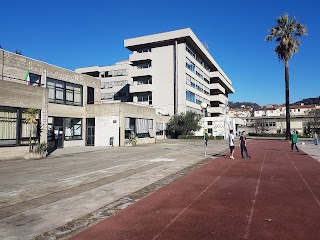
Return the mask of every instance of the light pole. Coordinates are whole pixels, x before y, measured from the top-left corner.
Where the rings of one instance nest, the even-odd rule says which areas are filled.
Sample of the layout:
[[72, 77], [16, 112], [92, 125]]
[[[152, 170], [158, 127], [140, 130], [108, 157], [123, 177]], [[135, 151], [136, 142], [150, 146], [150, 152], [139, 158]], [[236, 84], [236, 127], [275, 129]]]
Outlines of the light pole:
[[206, 159], [206, 146], [205, 131], [205, 110], [206, 110], [208, 106], [206, 102], [202, 102], [200, 105], [201, 108], [203, 112], [203, 128], [204, 144], [204, 153]]

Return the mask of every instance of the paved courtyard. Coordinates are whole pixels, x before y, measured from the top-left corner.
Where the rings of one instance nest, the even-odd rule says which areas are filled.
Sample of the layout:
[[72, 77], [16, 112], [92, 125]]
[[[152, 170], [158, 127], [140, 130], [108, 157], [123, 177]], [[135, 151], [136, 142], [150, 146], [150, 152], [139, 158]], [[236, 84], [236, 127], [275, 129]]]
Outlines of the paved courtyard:
[[223, 140], [210, 140], [207, 148], [208, 158], [204, 161], [204, 153], [203, 140], [164, 140], [155, 144], [133, 147], [111, 148], [79, 148], [59, 149], [46, 159], [38, 160], [20, 160], [0, 162], [0, 239], [31, 239], [41, 235], [36, 239], [54, 239], [68, 236], [71, 232], [115, 213], [165, 185], [225, 151], [227, 147], [227, 142]]
[[[78, 234], [70, 238], [74, 240], [103, 240], [107, 239], [118, 240], [228, 240], [242, 239], [247, 240], [293, 240], [313, 240], [320, 239], [320, 167], [319, 162], [301, 150], [292, 152], [288, 141], [280, 140], [253, 140], [247, 143], [251, 158], [240, 158], [239, 148], [236, 149], [234, 160], [220, 157], [206, 163], [193, 171], [147, 196], [138, 202]], [[314, 151], [319, 148], [308, 142], [300, 147]]]

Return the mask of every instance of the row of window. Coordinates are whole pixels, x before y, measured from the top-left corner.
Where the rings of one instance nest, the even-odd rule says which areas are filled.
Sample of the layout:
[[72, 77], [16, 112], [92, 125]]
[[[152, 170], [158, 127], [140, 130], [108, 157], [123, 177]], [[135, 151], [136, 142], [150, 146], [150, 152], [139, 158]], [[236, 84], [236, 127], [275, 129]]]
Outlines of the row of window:
[[136, 85], [141, 85], [152, 84], [152, 77], [150, 76], [147, 76], [143, 77], [138, 77], [133, 79], [134, 83], [138, 84]]
[[106, 72], [101, 74], [100, 77], [103, 78], [113, 77], [120, 76], [127, 76], [128, 74], [128, 70], [126, 69], [120, 69], [118, 70], [114, 70], [106, 71]]
[[60, 80], [49, 78], [47, 78], [47, 86], [49, 90], [49, 102], [65, 104], [72, 105], [76, 105], [80, 106], [82, 105], [82, 101], [83, 91], [82, 86], [77, 84], [67, 82]]
[[261, 127], [269, 127], [276, 126], [276, 123], [274, 122], [261, 122], [256, 124], [258, 125], [256, 126]]
[[151, 52], [151, 48], [141, 48], [137, 50], [138, 53]]
[[197, 104], [199, 105], [203, 102], [205, 102], [209, 105], [210, 103], [211, 102], [198, 95], [192, 92], [187, 90], [186, 93], [186, 100]]
[[[36, 140], [39, 136], [40, 125], [39, 125], [33, 129], [31, 129], [31, 125], [26, 123], [26, 114], [24, 109], [15, 108], [11, 108], [1, 107], [0, 110], [0, 146], [13, 145], [27, 145], [30, 134], [31, 133], [32, 140]], [[37, 122], [39, 118], [39, 114], [38, 113], [37, 120]]]
[[126, 80], [120, 80], [122, 81], [117, 81], [105, 82], [101, 82], [101, 89], [112, 88], [115, 86], [124, 86], [128, 84], [128, 81]]
[[195, 65], [190, 59], [186, 58], [186, 68], [187, 68], [191, 71], [195, 73], [198, 77], [204, 80], [205, 82], [209, 84], [210, 83], [210, 79], [208, 75], [205, 74], [202, 70], [195, 66]]
[[127, 118], [126, 116], [125, 121], [125, 137], [126, 139], [130, 137], [130, 135], [134, 134], [138, 137], [140, 138], [149, 137], [150, 135], [150, 131], [153, 131], [153, 121], [152, 119], [132, 118]]
[[52, 117], [48, 117], [48, 141], [51, 141], [58, 140], [58, 138], [62, 138], [64, 140], [82, 140], [82, 119], [80, 118], [68, 118]]
[[104, 100], [114, 100], [115, 97], [128, 97], [129, 95], [129, 93], [127, 92], [123, 92], [119, 91], [121, 92], [104, 93], [101, 93], [101, 99]]
[[211, 70], [208, 64], [205, 63], [198, 55], [193, 52], [195, 51], [192, 51], [190, 47], [186, 46], [186, 51], [195, 59], [208, 71], [210, 72]]
[[138, 93], [137, 96], [137, 101], [140, 102], [148, 102], [149, 105], [152, 105], [152, 93], [150, 92], [146, 92], [148, 93]]
[[186, 84], [209, 96], [210, 94], [210, 89], [203, 84], [198, 81], [192, 77], [188, 74], [186, 74]]
[[151, 68], [152, 66], [151, 61], [146, 61], [148, 62], [143, 62], [137, 63], [134, 67], [134, 69], [142, 69]]

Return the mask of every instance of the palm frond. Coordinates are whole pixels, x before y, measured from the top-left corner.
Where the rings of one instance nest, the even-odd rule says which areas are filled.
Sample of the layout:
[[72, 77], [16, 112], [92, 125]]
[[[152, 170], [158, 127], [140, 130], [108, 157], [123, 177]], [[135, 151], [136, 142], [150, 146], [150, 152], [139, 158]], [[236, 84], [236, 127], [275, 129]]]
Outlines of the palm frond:
[[307, 29], [303, 24], [299, 23], [297, 19], [293, 16], [289, 17], [287, 13], [282, 16], [276, 19], [277, 25], [270, 28], [269, 31], [269, 35], [266, 36], [265, 41], [270, 41], [275, 39], [278, 44], [275, 48], [275, 52], [278, 56], [279, 60], [285, 61], [291, 58], [293, 54], [298, 52], [298, 48], [301, 44], [299, 40], [303, 35], [307, 35]]

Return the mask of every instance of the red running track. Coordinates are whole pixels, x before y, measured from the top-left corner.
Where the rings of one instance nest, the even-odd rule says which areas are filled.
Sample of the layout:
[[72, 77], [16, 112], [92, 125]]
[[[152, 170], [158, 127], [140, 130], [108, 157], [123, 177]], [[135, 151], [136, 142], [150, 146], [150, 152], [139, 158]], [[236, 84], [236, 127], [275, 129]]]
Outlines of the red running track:
[[75, 240], [127, 240], [149, 240], [193, 240], [217, 239], [221, 240], [232, 239], [245, 239], [310, 240], [320, 239], [320, 163], [303, 152], [291, 152], [288, 141], [259, 140], [248, 141], [248, 148], [251, 159], [241, 159], [238, 147], [235, 153], [236, 159], [232, 160], [225, 157], [215, 159], [148, 196], [96, 225], [71, 238]]

